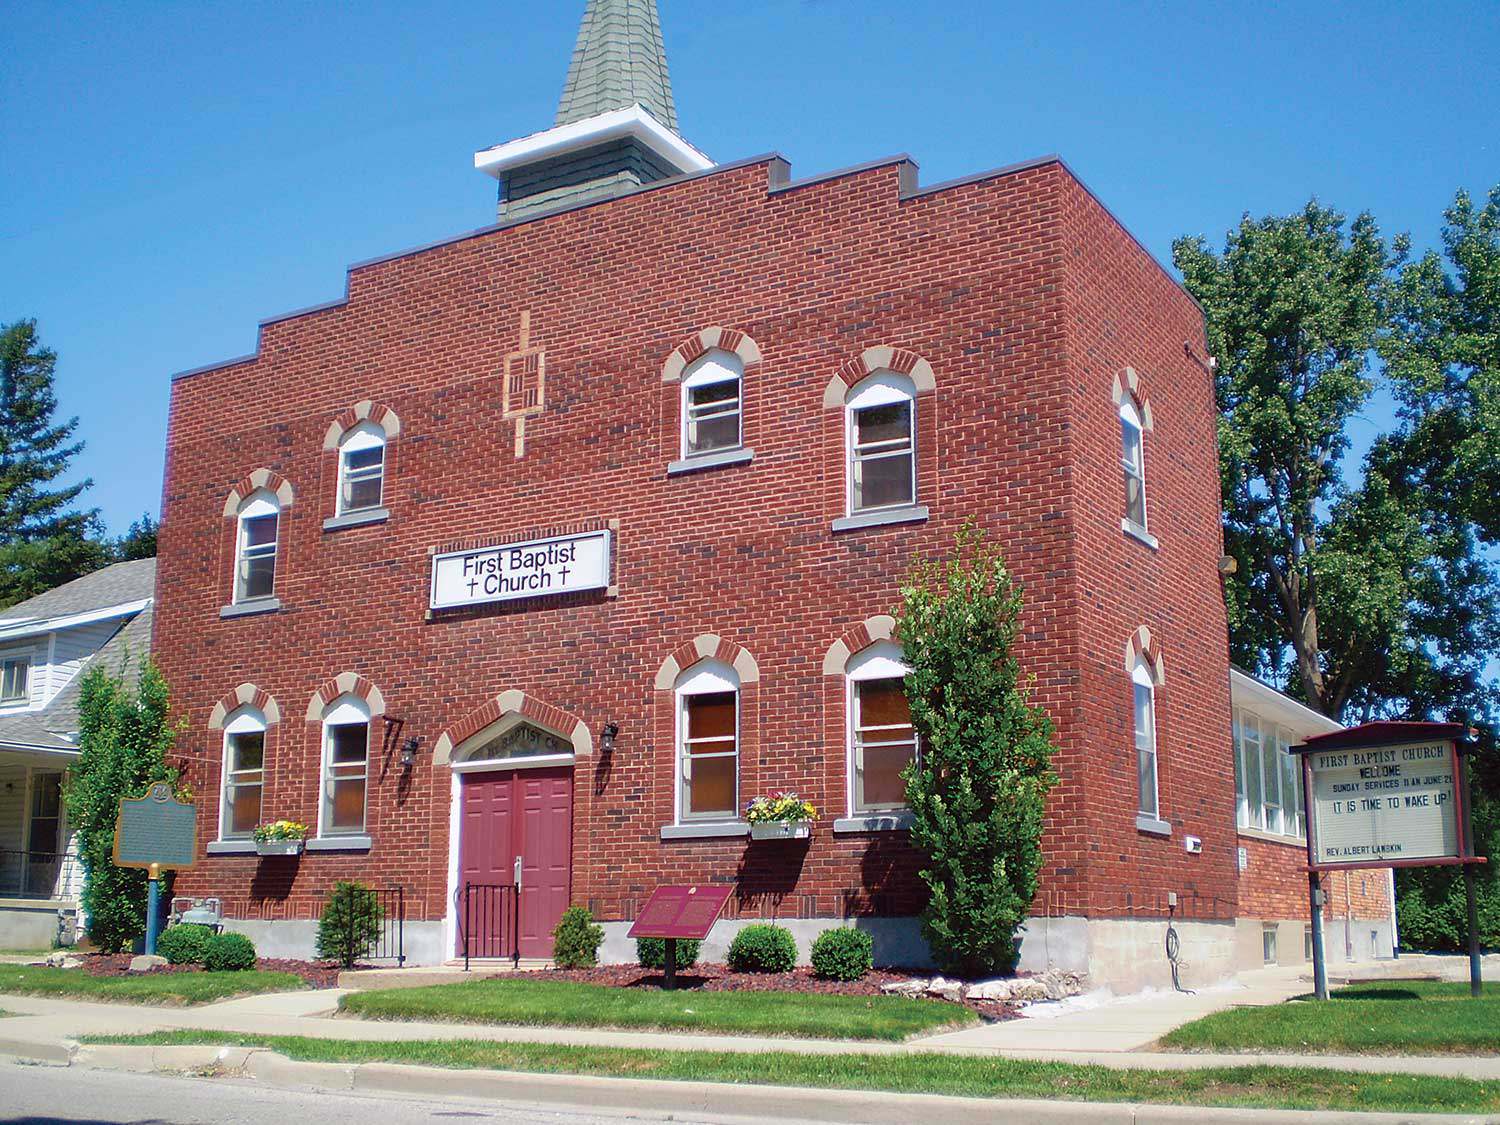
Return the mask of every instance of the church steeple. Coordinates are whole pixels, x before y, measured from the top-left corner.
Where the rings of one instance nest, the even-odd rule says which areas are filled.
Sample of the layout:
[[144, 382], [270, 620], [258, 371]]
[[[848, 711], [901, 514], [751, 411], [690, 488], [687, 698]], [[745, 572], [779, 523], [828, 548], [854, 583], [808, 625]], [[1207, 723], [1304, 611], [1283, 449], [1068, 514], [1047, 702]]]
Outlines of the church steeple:
[[675, 132], [678, 128], [656, 0], [588, 0], [554, 125], [563, 126], [614, 109], [640, 104], [667, 128]]
[[612, 197], [664, 178], [712, 167], [712, 161], [677, 134], [677, 118], [655, 0], [588, 0], [553, 128], [475, 153], [475, 167], [500, 180], [498, 215], [502, 221]]

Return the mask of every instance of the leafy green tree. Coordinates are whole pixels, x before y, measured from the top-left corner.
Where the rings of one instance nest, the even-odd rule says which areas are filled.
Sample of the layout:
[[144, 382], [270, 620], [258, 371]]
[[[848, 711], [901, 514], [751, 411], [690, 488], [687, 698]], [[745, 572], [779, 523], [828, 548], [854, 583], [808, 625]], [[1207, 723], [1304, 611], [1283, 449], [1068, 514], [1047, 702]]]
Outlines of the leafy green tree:
[[112, 553], [115, 561], [130, 561], [156, 557], [157, 550], [157, 539], [160, 523], [148, 513], [143, 513], [139, 520], [133, 522], [129, 527], [126, 534], [115, 541]]
[[175, 785], [178, 774], [167, 761], [181, 727], [170, 712], [167, 684], [152, 660], [142, 659], [138, 687], [132, 689], [123, 678], [96, 664], [84, 674], [79, 697], [79, 756], [69, 775], [64, 791], [68, 820], [78, 834], [78, 851], [86, 877], [81, 902], [90, 939], [104, 952], [119, 952], [145, 933], [147, 874], [144, 870], [119, 868], [113, 864], [113, 843], [120, 799], [142, 797], [152, 783], [162, 781]]
[[1034, 896], [1042, 860], [1040, 842], [1046, 797], [1056, 780], [1050, 768], [1053, 727], [1044, 711], [1032, 703], [1014, 651], [1023, 599], [998, 552], [972, 526], [961, 530], [951, 559], [918, 561], [903, 588], [897, 633], [910, 671], [904, 683], [921, 749], [919, 759], [907, 772], [907, 799], [912, 812], [911, 842], [926, 860], [920, 874], [930, 893], [921, 929], [942, 969], [970, 977], [1013, 971], [1017, 954], [1015, 938]]
[[[1388, 245], [1368, 213], [1348, 223], [1343, 215], [1313, 202], [1295, 215], [1242, 220], [1219, 255], [1201, 237], [1176, 240], [1173, 257], [1190, 291], [1203, 303], [1216, 370], [1225, 545], [1238, 567], [1226, 585], [1234, 660], [1285, 685], [1321, 712], [1339, 718], [1442, 713], [1455, 718], [1486, 706], [1485, 663], [1497, 637], [1496, 570], [1461, 517], [1453, 517], [1445, 500], [1402, 462], [1403, 433], [1378, 439], [1355, 480], [1345, 479], [1351, 424], [1367, 406], [1385, 373], [1376, 360], [1394, 336], [1406, 239]], [[1414, 405], [1408, 430], [1422, 411]]]
[[57, 403], [54, 389], [55, 353], [38, 342], [35, 320], [22, 320], [0, 327], [0, 609], [102, 566], [109, 560], [109, 546], [100, 539], [101, 528], [96, 510], [79, 510], [75, 504], [92, 482], [85, 480], [71, 484], [58, 484], [84, 443], [75, 440], [78, 418], [56, 422]]

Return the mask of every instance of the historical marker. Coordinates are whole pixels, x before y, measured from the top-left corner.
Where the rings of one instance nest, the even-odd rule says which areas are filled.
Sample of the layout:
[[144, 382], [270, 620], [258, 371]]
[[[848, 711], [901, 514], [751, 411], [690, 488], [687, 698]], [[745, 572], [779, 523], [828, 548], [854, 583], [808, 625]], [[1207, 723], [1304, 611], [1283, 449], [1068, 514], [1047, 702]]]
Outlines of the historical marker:
[[664, 986], [669, 989], [675, 986], [676, 940], [701, 940], [706, 938], [734, 889], [729, 885], [661, 885], [654, 891], [626, 936], [633, 938], [659, 938], [665, 941]]
[[113, 848], [113, 862], [118, 867], [148, 869], [148, 897], [145, 953], [155, 954], [159, 923], [159, 885], [161, 869], [179, 870], [193, 867], [196, 857], [196, 807], [191, 803], [177, 802], [167, 782], [152, 783], [145, 797], [120, 799]]

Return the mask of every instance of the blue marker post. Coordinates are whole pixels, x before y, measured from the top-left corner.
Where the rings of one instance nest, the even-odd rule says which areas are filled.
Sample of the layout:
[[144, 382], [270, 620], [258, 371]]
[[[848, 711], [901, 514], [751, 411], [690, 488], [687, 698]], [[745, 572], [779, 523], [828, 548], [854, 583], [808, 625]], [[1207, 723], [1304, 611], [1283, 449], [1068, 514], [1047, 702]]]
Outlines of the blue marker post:
[[153, 863], [148, 867], [148, 894], [145, 945], [145, 954], [155, 956], [160, 926], [160, 865]]

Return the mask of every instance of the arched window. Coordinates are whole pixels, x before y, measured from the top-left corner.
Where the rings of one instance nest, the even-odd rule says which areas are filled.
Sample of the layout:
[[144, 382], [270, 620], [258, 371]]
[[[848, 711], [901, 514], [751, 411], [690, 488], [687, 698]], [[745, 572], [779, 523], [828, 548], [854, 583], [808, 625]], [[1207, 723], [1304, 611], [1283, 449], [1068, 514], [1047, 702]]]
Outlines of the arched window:
[[696, 359], [686, 368], [682, 381], [682, 458], [687, 458], [739, 448], [742, 443], [742, 397], [743, 363], [739, 356], [721, 349], [713, 349]]
[[1125, 519], [1129, 525], [1144, 533], [1147, 529], [1146, 505], [1144, 482], [1143, 421], [1141, 413], [1134, 400], [1128, 397], [1119, 405], [1122, 439], [1122, 462], [1125, 490]]
[[739, 703], [740, 678], [732, 667], [716, 660], [702, 660], [679, 675], [675, 687], [678, 717], [678, 749], [680, 782], [679, 813], [681, 821], [734, 819], [738, 811]]
[[345, 432], [339, 443], [339, 483], [337, 514], [342, 515], [379, 509], [382, 505], [385, 462], [386, 432], [382, 427], [365, 420]]
[[892, 811], [906, 808], [906, 782], [900, 775], [918, 755], [918, 743], [903, 682], [908, 672], [898, 645], [886, 641], [873, 644], [851, 657], [846, 667], [849, 692], [850, 740], [850, 797], [852, 815]]
[[850, 514], [874, 510], [910, 506], [916, 502], [915, 387], [910, 377], [889, 371], [877, 371], [852, 387], [845, 397], [848, 467], [848, 506]]
[[241, 503], [237, 515], [237, 558], [234, 600], [238, 603], [271, 598], [274, 592], [281, 504], [275, 492], [263, 488], [254, 492]]
[[221, 815], [219, 835], [221, 839], [249, 838], [261, 820], [264, 779], [264, 756], [267, 724], [265, 714], [255, 707], [243, 706], [234, 712], [224, 724]]
[[360, 835], [365, 831], [370, 718], [370, 708], [364, 700], [353, 694], [344, 694], [328, 705], [323, 714], [322, 785], [319, 836]]
[[1133, 729], [1138, 778], [1138, 804], [1140, 815], [1159, 820], [1159, 805], [1155, 704], [1155, 681], [1151, 667], [1145, 658], [1137, 658], [1132, 672], [1133, 692]]

